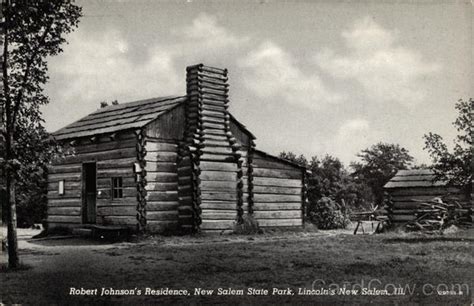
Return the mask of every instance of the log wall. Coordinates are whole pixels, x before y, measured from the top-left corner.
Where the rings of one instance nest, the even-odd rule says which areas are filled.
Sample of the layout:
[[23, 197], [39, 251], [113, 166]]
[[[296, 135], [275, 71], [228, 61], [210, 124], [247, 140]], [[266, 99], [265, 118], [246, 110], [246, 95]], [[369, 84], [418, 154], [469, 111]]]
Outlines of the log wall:
[[251, 177], [251, 174], [249, 174], [249, 159], [248, 161], [249, 156], [249, 152], [248, 147], [241, 146], [237, 153], [240, 154], [241, 170], [243, 175], [242, 178], [242, 206], [243, 214], [248, 214], [249, 212], [249, 201], [253, 201], [251, 199], [251, 194], [249, 191], [249, 177]]
[[[135, 228], [137, 223], [136, 215], [137, 211], [136, 190], [136, 184], [134, 170], [134, 164], [137, 160], [136, 153], [136, 135], [132, 132], [123, 132], [112, 137], [107, 135], [93, 138], [76, 139], [72, 146], [65, 142], [63, 147], [66, 152], [65, 157], [54, 161], [49, 168], [48, 181], [48, 223], [51, 228], [58, 227], [74, 227], [82, 225], [82, 164], [86, 162], [96, 162], [97, 170], [97, 176], [96, 223], [101, 224], [125, 225]], [[112, 177], [122, 177], [123, 183], [123, 199], [112, 199]], [[64, 195], [58, 194], [58, 185], [60, 180], [64, 180]]]
[[255, 151], [252, 158], [253, 178], [253, 204], [254, 216], [261, 227], [281, 227], [302, 226], [303, 222], [302, 213], [303, 196], [304, 192], [303, 185], [303, 176], [304, 174], [302, 169], [284, 162], [274, 157], [269, 156], [259, 151]]
[[466, 200], [465, 196], [459, 188], [437, 186], [439, 187], [418, 187], [398, 188], [386, 189], [392, 202], [391, 207], [388, 207], [389, 217], [394, 223], [401, 223], [416, 220], [415, 212], [419, 207], [419, 201], [431, 200], [435, 197], [442, 197], [448, 195], [454, 197], [456, 197], [461, 200]]
[[146, 146], [147, 156], [145, 156], [146, 162], [146, 208], [147, 228], [149, 232], [160, 232], [176, 230], [178, 226], [178, 209], [179, 205], [178, 192], [178, 171], [176, 162], [177, 158], [177, 143], [169, 142], [162, 140], [147, 137]]
[[147, 125], [144, 130], [146, 137], [145, 145], [146, 177], [146, 209], [147, 231], [154, 233], [158, 233], [168, 231], [176, 231], [179, 225], [179, 206], [178, 183], [178, 169], [177, 165], [178, 149], [178, 145], [183, 137], [185, 125], [185, 107], [182, 105], [163, 115], [157, 120]]
[[253, 195], [252, 190], [253, 186], [252, 182], [253, 178], [252, 171], [252, 153], [255, 148], [255, 143], [252, 136], [246, 131], [243, 125], [237, 123], [235, 119], [231, 117], [230, 124], [230, 131], [235, 138], [236, 142], [239, 146], [237, 152], [240, 157], [241, 169], [243, 174], [242, 179], [243, 188], [242, 189], [242, 206], [243, 214], [253, 213], [252, 209], [253, 201]]

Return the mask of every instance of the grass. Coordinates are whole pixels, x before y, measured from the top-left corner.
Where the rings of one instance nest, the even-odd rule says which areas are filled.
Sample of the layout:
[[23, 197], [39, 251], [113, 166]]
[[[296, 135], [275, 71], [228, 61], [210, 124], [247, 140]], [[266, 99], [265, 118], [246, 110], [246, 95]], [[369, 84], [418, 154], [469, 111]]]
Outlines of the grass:
[[[101, 244], [78, 240], [46, 240], [25, 244], [21, 256], [23, 262], [33, 268], [29, 270], [1, 274], [2, 303], [44, 304], [83, 304], [104, 303], [137, 304], [152, 303], [177, 304], [190, 303], [233, 304], [300, 303], [333, 305], [338, 304], [453, 304], [470, 305], [472, 292], [465, 292], [473, 289], [472, 267], [474, 263], [472, 231], [463, 231], [447, 236], [427, 236], [414, 233], [389, 233], [377, 235], [352, 235], [338, 231], [312, 232], [275, 233], [245, 236], [237, 235], [224, 236], [152, 237], [133, 243]], [[116, 296], [69, 296], [70, 287], [129, 289], [141, 290], [166, 288], [175, 289], [186, 289], [191, 294], [184, 296], [154, 296], [148, 295]], [[406, 290], [404, 295], [351, 295], [323, 293], [332, 288], [345, 288], [350, 289], [392, 289], [400, 286]], [[269, 290], [269, 295], [216, 295], [219, 288], [243, 289], [246, 294], [248, 289]], [[439, 295], [457, 285], [465, 284], [462, 295]], [[273, 288], [293, 290], [294, 295], [271, 295]], [[195, 288], [214, 290], [211, 296], [194, 295]], [[314, 289], [321, 295], [297, 295], [299, 289]]]

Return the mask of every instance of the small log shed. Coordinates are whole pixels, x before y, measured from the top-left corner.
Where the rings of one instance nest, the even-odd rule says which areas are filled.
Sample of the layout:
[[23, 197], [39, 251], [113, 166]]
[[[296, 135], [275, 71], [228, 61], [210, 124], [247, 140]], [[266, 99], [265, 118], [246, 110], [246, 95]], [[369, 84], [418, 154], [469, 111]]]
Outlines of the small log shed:
[[395, 223], [403, 223], [417, 219], [415, 215], [416, 210], [420, 208], [420, 202], [430, 200], [436, 197], [456, 199], [468, 206], [471, 206], [469, 197], [463, 192], [461, 188], [449, 186], [443, 181], [435, 180], [435, 175], [433, 171], [428, 169], [419, 169], [415, 170], [399, 170], [394, 177], [385, 184], [384, 188], [391, 200], [391, 207], [388, 208], [388, 215], [391, 221]]
[[56, 227], [72, 229], [95, 224], [101, 226], [125, 226], [131, 229], [153, 233], [168, 231], [189, 231], [220, 232], [231, 231], [236, 223], [241, 223], [245, 215], [252, 215], [262, 227], [302, 227], [306, 199], [305, 188], [306, 168], [255, 149], [255, 136], [228, 112], [228, 81], [227, 70], [210, 67], [200, 64], [187, 68], [187, 92], [186, 96], [157, 98], [109, 106], [100, 109], [54, 133], [53, 137], [62, 144], [65, 156], [55, 161], [49, 168], [48, 184], [48, 224], [50, 229]]

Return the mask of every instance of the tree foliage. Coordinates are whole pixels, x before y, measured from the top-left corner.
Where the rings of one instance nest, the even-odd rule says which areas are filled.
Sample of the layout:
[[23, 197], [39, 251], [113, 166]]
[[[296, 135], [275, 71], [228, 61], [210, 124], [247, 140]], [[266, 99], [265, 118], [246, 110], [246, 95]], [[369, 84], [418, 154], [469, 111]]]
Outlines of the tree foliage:
[[324, 197], [330, 198], [338, 203], [344, 203], [352, 209], [362, 209], [370, 207], [373, 201], [373, 197], [370, 190], [364, 181], [358, 179], [352, 176], [339, 159], [330, 155], [325, 155], [322, 159], [314, 155], [309, 162], [303, 155], [296, 156], [293, 152], [282, 152], [279, 157], [289, 160], [307, 168], [311, 173], [308, 177], [308, 198], [311, 203], [315, 203]]
[[303, 155], [296, 156], [293, 152], [282, 152], [279, 157], [289, 160], [307, 168], [312, 173], [307, 176], [308, 184], [308, 188], [307, 192], [309, 204], [307, 210], [307, 214], [311, 221], [315, 223], [320, 228], [326, 229], [333, 228], [344, 227], [347, 222], [346, 217], [349, 210], [361, 210], [369, 208], [373, 201], [373, 197], [370, 188], [362, 181], [355, 179], [345, 168], [343, 164], [338, 158], [328, 155], [321, 158], [313, 156], [309, 162]]
[[18, 157], [21, 166], [18, 172], [17, 192], [16, 196], [17, 202], [18, 225], [22, 227], [28, 227], [35, 223], [39, 223], [46, 217], [47, 197], [47, 189], [48, 185], [47, 176], [47, 166], [52, 159], [58, 154], [59, 149], [55, 142], [49, 135], [44, 128], [40, 126], [33, 133], [31, 128], [23, 130], [18, 137], [17, 149], [22, 152]]
[[354, 177], [359, 181], [363, 181], [371, 188], [376, 204], [381, 204], [383, 200], [383, 186], [395, 175], [398, 170], [409, 168], [413, 162], [413, 158], [406, 149], [401, 147], [397, 144], [391, 144], [379, 142], [369, 148], [362, 150], [357, 156], [360, 160], [360, 162], [353, 162], [350, 166], [354, 171]]
[[7, 127], [15, 130], [19, 126], [38, 124], [42, 121], [39, 107], [49, 102], [48, 98], [44, 93], [43, 88], [48, 79], [47, 70], [47, 57], [54, 56], [63, 51], [61, 47], [66, 41], [64, 36], [77, 26], [79, 17], [82, 10], [67, 0], [57, 1], [7, 1], [4, 12], [6, 23], [4, 57], [7, 57], [7, 75], [4, 79], [4, 90], [2, 97], [5, 101]]
[[291, 151], [287, 152], [284, 151], [279, 154], [279, 157], [295, 163], [301, 166], [307, 167], [308, 166], [308, 162], [305, 156], [301, 154], [298, 156], [296, 156], [296, 154], [292, 152]]
[[343, 207], [331, 198], [323, 197], [317, 201], [310, 206], [308, 210], [308, 214], [313, 223], [315, 223], [319, 229], [330, 229], [345, 228], [350, 221]]
[[[46, 216], [47, 196], [47, 166], [51, 159], [58, 154], [59, 148], [43, 127], [40, 126], [35, 129], [29, 128], [18, 131], [15, 139], [17, 139], [16, 149], [21, 153], [17, 157], [20, 166], [16, 172], [17, 182], [16, 186], [17, 220], [18, 225], [22, 227], [28, 227], [35, 223], [41, 222]], [[6, 212], [6, 200], [2, 204], [2, 210]], [[2, 214], [2, 221], [6, 222], [6, 216]]]
[[[4, 18], [3, 28], [4, 32], [2, 63], [2, 77], [3, 85], [0, 95], [0, 103], [3, 107], [5, 128], [3, 132], [5, 141], [4, 160], [2, 167], [6, 177], [8, 209], [7, 213], [9, 253], [9, 264], [12, 268], [18, 265], [18, 258], [16, 252], [16, 188], [23, 188], [16, 182], [22, 182], [22, 175], [31, 171], [28, 167], [32, 167], [40, 172], [38, 168], [37, 160], [29, 165], [24, 162], [31, 162], [30, 158], [38, 157], [37, 153], [29, 156], [36, 149], [28, 146], [39, 145], [38, 151], [42, 148], [39, 144], [44, 137], [40, 107], [50, 101], [44, 93], [44, 86], [48, 79], [47, 58], [59, 54], [62, 50], [61, 46], [66, 42], [65, 36], [77, 26], [82, 9], [68, 0], [36, 1], [4, 0], [2, 4], [2, 11]], [[32, 178], [44, 175], [33, 172]]]
[[347, 205], [350, 209], [361, 210], [369, 207], [373, 201], [373, 197], [370, 190], [365, 182], [355, 179], [344, 166], [342, 162], [338, 158], [328, 155], [320, 159], [313, 157], [309, 166], [312, 173], [309, 179], [309, 197], [314, 203], [325, 197], [329, 198], [341, 204]]
[[472, 178], [474, 166], [473, 155], [473, 136], [472, 117], [474, 110], [474, 101], [472, 98], [467, 101], [461, 99], [454, 105], [459, 114], [453, 124], [456, 129], [458, 134], [454, 140], [454, 145], [451, 152], [443, 139], [440, 135], [430, 132], [424, 136], [425, 144], [425, 148], [429, 153], [433, 161], [433, 166], [431, 167], [434, 171], [438, 180], [447, 181], [449, 185], [460, 186], [465, 186], [468, 192], [470, 192]]

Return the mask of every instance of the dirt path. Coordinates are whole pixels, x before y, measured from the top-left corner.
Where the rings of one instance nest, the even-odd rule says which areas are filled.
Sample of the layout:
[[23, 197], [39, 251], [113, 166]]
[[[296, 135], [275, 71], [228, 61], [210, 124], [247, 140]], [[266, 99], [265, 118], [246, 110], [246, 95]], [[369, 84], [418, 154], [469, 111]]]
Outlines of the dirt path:
[[[377, 235], [353, 236], [346, 232], [275, 233], [266, 235], [247, 236], [191, 237], [153, 237], [135, 243], [103, 243], [80, 239], [28, 241], [33, 231], [20, 233], [20, 247], [22, 260], [30, 269], [1, 273], [1, 299], [3, 303], [44, 304], [73, 304], [114, 303], [132, 304], [153, 303], [293, 303], [297, 302], [338, 304], [351, 302], [385, 304], [417, 302], [430, 303], [469, 303], [473, 292], [465, 292], [461, 295], [441, 295], [431, 292], [441, 285], [467, 284], [469, 291], [473, 286], [472, 267], [474, 263], [472, 234], [467, 232], [443, 239], [405, 235]], [[413, 293], [407, 292], [403, 295], [388, 296], [380, 295], [350, 295], [323, 293], [329, 286], [368, 287], [370, 280], [374, 288], [384, 289], [388, 285], [414, 286]], [[144, 295], [146, 288], [157, 290], [162, 288], [188, 290], [189, 295], [180, 296]], [[136, 294], [129, 296], [100, 296], [102, 288], [125, 289]], [[97, 296], [71, 295], [71, 288], [98, 289]], [[219, 288], [244, 289], [245, 295], [217, 295]], [[295, 295], [271, 295], [273, 288], [284, 289], [290, 287]], [[299, 289], [322, 289], [319, 295], [297, 295]], [[246, 293], [251, 288], [270, 291], [266, 296], [253, 296]], [[211, 296], [194, 295], [196, 288], [214, 290]]]

